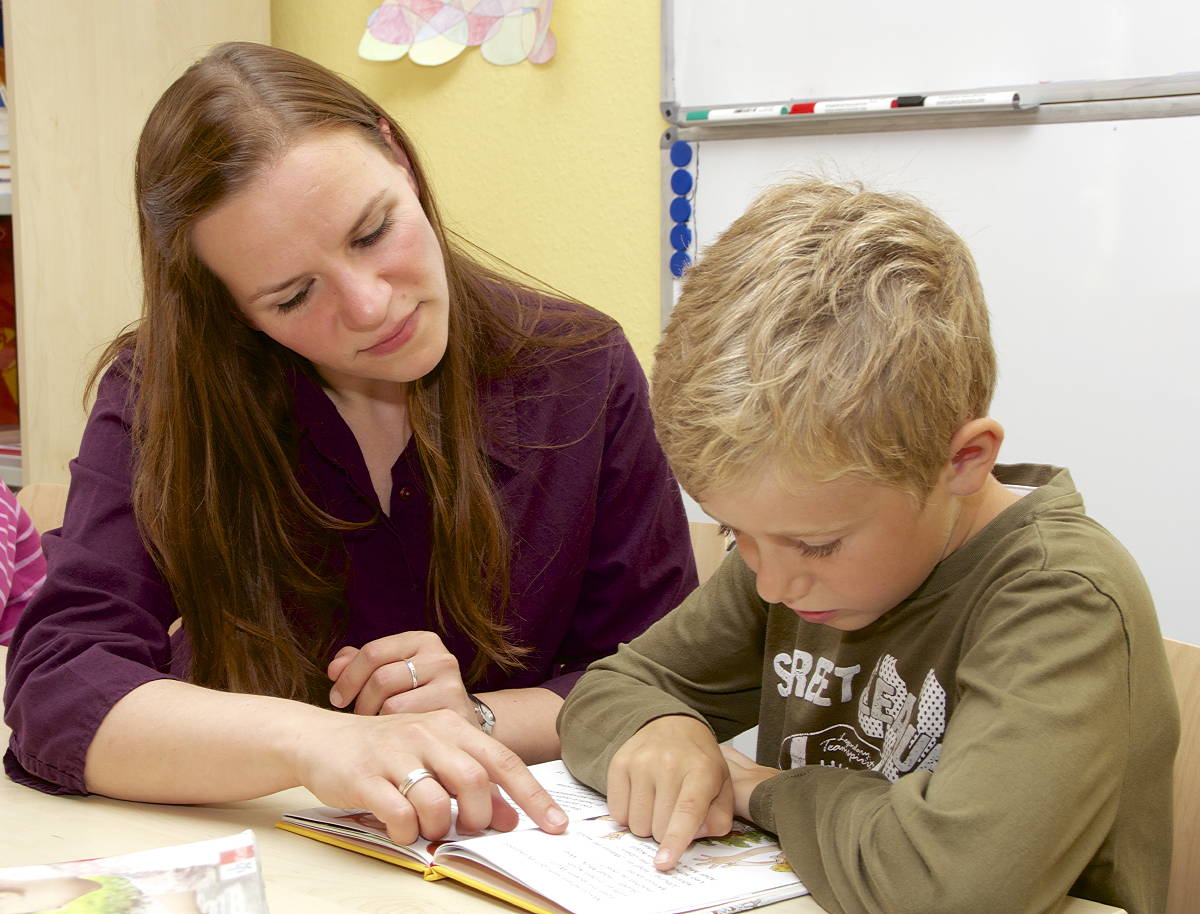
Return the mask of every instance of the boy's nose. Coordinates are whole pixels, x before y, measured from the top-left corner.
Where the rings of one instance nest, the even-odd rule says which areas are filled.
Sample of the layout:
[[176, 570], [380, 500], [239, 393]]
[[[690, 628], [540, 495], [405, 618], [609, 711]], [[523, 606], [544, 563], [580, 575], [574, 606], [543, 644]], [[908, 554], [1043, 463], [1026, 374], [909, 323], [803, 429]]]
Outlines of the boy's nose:
[[800, 599], [807, 595], [812, 585], [811, 577], [788, 564], [760, 554], [756, 578], [756, 587], [761, 598], [768, 603], [783, 603]]

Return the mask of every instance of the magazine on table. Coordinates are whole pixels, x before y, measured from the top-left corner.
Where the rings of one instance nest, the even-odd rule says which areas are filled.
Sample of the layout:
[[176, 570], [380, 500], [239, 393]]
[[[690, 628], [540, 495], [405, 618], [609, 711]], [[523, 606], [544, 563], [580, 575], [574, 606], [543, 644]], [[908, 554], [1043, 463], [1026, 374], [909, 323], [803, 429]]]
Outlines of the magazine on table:
[[61, 912], [65, 914], [243, 914], [264, 914], [268, 912], [254, 833], [249, 830], [225, 837], [107, 857], [48, 864], [0, 868], [0, 911]]

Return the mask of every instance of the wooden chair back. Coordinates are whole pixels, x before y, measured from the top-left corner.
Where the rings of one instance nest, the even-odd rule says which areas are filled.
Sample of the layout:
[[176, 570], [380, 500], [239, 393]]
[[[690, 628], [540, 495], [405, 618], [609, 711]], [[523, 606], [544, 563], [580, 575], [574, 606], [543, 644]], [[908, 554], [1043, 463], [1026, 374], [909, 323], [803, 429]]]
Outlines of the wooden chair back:
[[1200, 646], [1164, 639], [1180, 708], [1181, 734], [1174, 772], [1174, 849], [1166, 914], [1192, 914], [1200, 903]]
[[17, 494], [18, 501], [30, 517], [39, 533], [60, 527], [64, 517], [68, 488], [66, 484], [44, 483], [32, 483], [22, 487]]
[[712, 522], [689, 522], [690, 534], [700, 584], [704, 583], [724, 560], [726, 553], [726, 539], [720, 532], [720, 526]]

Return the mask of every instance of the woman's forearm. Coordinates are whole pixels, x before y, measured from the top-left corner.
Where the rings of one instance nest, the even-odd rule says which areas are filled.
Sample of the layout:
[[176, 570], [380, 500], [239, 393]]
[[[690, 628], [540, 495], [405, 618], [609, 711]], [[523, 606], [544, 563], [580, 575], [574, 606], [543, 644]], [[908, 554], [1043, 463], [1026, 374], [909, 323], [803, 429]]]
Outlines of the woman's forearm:
[[123, 799], [171, 803], [195, 803], [233, 801], [266, 795], [299, 784], [295, 761], [301, 739], [319, 739], [322, 727], [338, 714], [286, 699], [214, 691], [175, 680], [154, 680], [133, 690], [115, 704], [101, 724], [86, 754], [85, 777], [89, 791]]
[[479, 693], [479, 698], [493, 710], [496, 720], [492, 736], [502, 742], [529, 764], [560, 758], [560, 745], [555, 723], [564, 699], [548, 689], [533, 686], [529, 688], [499, 690], [494, 692]]
[[[510, 750], [450, 709], [369, 716], [331, 711], [284, 699], [217, 692], [173, 680], [155, 680], [134, 689], [112, 707], [88, 749], [84, 775], [90, 791], [124, 799], [171, 803], [228, 802], [260, 796], [298, 785], [308, 787], [321, 803], [337, 807], [369, 809], [387, 824], [390, 837], [401, 844], [413, 841], [419, 832], [431, 839], [442, 837], [451, 824], [450, 798], [457, 799], [459, 829], [472, 832], [493, 824], [510, 829], [515, 820], [512, 810], [494, 805], [491, 784], [499, 785], [546, 831], [562, 831], [567, 818]], [[549, 692], [542, 696], [511, 697], [497, 693], [496, 703], [515, 723], [522, 715], [536, 721], [536, 731], [553, 726], [552, 704], [561, 701]]]

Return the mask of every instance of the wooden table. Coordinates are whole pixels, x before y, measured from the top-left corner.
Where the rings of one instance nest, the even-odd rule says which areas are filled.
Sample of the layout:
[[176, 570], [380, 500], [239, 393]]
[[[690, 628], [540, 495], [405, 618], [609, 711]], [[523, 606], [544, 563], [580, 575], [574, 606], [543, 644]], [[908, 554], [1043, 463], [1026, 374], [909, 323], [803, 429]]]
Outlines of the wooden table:
[[[518, 909], [447, 880], [428, 884], [417, 873], [273, 828], [274, 823], [284, 811], [320, 805], [306, 788], [294, 788], [252, 801], [198, 806], [176, 806], [128, 802], [99, 796], [61, 797], [47, 795], [0, 777], [0, 866], [15, 866], [112, 855], [217, 837], [253, 828], [259, 844], [269, 905], [273, 914], [341, 914], [355, 911], [376, 914], [504, 914]], [[823, 909], [808, 896], [769, 906], [770, 914], [824, 914]], [[1083, 900], [1067, 899], [1056, 914], [1100, 914], [1119, 910]], [[10, 730], [0, 723], [0, 745], [7, 746]], [[6, 649], [0, 647], [0, 671]]]

